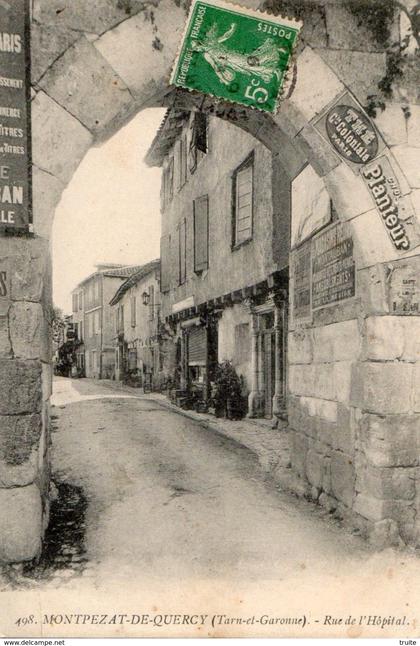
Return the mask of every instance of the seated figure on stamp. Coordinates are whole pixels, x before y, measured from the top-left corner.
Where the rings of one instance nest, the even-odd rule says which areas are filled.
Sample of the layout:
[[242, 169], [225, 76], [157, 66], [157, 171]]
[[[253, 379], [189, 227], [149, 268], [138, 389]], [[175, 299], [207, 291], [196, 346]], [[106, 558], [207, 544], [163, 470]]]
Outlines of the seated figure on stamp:
[[228, 31], [218, 37], [215, 23], [206, 34], [203, 40], [197, 40], [192, 42], [191, 46], [194, 52], [202, 52], [206, 61], [211, 65], [221, 82], [228, 85], [234, 81], [237, 72], [244, 74], [260, 77], [265, 83], [269, 83], [274, 75], [279, 80], [282, 72], [280, 66], [281, 53], [288, 54], [287, 50], [276, 46], [274, 40], [267, 38], [264, 43], [249, 53], [239, 53], [232, 51], [223, 44], [232, 36], [236, 29], [236, 23], [232, 23]]

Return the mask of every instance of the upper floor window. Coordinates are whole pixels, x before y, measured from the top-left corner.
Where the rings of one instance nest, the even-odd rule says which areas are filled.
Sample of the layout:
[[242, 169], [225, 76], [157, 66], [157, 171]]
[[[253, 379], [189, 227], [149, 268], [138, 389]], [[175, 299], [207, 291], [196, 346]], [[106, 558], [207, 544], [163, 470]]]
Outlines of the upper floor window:
[[83, 309], [83, 292], [79, 292], [78, 299], [78, 309], [81, 310]]
[[72, 310], [73, 312], [77, 312], [78, 308], [78, 298], [77, 294], [74, 293], [72, 296]]
[[93, 336], [100, 333], [101, 329], [101, 312], [98, 310], [95, 311], [90, 313], [90, 318], [91, 332], [90, 336]]
[[234, 172], [232, 178], [232, 191], [233, 195], [232, 204], [233, 209], [232, 228], [232, 246], [235, 247], [243, 243], [252, 239], [253, 231], [253, 180], [254, 154], [252, 153]]
[[162, 205], [164, 209], [172, 199], [173, 195], [174, 165], [174, 161], [172, 157], [163, 172], [162, 181]]
[[166, 235], [161, 237], [160, 252], [161, 259], [160, 272], [160, 288], [162, 293], [166, 292], [170, 289], [171, 279], [171, 261], [170, 257], [171, 249], [171, 235]]
[[201, 112], [196, 112], [194, 115], [191, 126], [192, 131], [191, 136], [189, 155], [189, 168], [191, 173], [193, 173], [197, 167], [198, 164], [208, 151], [208, 118], [206, 114]]
[[208, 246], [209, 238], [209, 204], [208, 195], [205, 195], [194, 200], [193, 206], [194, 228], [194, 271], [198, 273], [208, 269], [209, 263], [209, 250]]
[[88, 306], [90, 307], [93, 305], [94, 301], [94, 286], [93, 282], [91, 282], [88, 287], [87, 296], [88, 294]]

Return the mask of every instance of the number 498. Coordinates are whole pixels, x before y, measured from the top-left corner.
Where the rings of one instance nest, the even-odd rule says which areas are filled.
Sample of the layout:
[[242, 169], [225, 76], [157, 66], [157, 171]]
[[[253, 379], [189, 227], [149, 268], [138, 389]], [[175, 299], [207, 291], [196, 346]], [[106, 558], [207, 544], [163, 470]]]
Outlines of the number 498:
[[20, 617], [14, 622], [19, 626], [23, 625], [21, 626], [29, 625], [35, 623], [34, 620], [34, 615], [30, 615], [28, 616], [24, 617]]

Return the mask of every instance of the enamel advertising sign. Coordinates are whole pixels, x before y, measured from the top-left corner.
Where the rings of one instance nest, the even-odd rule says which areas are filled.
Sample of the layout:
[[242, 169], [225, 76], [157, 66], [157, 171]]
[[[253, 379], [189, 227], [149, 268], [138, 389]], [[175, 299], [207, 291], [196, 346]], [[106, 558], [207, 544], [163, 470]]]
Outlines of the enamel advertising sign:
[[31, 183], [30, 106], [29, 8], [28, 0], [3, 0], [0, 4], [0, 232], [5, 233], [30, 231], [32, 219]]

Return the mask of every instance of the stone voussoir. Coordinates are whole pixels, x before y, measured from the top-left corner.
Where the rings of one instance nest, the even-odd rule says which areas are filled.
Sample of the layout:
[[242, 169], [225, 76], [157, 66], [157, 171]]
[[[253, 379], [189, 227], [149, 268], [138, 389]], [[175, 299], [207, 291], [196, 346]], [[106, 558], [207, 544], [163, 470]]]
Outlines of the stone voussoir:
[[72, 116], [90, 132], [97, 133], [104, 130], [116, 119], [120, 119], [123, 114], [129, 114], [133, 105], [133, 98], [126, 85], [100, 53], [86, 38], [80, 38], [75, 44], [66, 51], [45, 74], [39, 82], [40, 88], [59, 105], [64, 107], [68, 114]]
[[93, 136], [83, 124], [64, 107], [59, 104], [45, 92], [39, 91], [32, 103], [33, 164], [40, 169], [52, 175], [65, 185], [69, 182], [80, 162], [90, 147], [93, 141]]
[[[344, 86], [333, 72], [311, 48], [307, 46], [299, 56], [297, 74], [297, 82], [293, 92], [289, 100], [302, 115], [309, 121], [317, 114], [319, 113], [344, 90]], [[315, 83], [312, 71], [317, 69], [317, 78]]]

